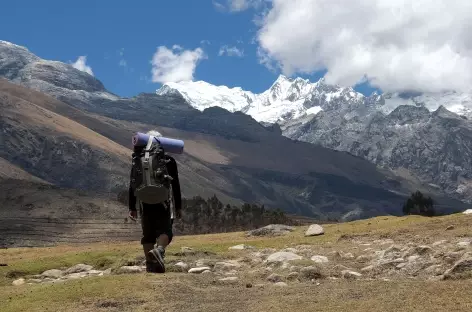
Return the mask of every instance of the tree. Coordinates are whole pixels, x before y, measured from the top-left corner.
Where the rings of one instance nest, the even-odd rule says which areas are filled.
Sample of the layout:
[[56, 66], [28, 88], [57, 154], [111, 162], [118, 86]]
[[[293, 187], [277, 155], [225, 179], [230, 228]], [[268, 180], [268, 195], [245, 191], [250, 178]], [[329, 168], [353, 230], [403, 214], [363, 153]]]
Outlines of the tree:
[[433, 216], [435, 215], [434, 204], [434, 200], [430, 197], [426, 197], [419, 191], [413, 192], [404, 204], [402, 209], [404, 215], [414, 215]]

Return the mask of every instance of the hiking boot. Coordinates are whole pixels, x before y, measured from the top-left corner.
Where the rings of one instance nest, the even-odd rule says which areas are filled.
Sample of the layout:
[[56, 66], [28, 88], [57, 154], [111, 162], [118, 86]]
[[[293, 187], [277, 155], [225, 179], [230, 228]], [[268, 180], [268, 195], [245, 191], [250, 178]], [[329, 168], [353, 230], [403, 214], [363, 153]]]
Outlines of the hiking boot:
[[146, 272], [151, 273], [157, 273], [156, 268], [155, 262], [151, 261], [146, 261]]
[[153, 257], [153, 262], [155, 269], [157, 273], [165, 273], [165, 266], [164, 262], [165, 250], [164, 250], [160, 248], [155, 248], [150, 251], [149, 250], [149, 255]]

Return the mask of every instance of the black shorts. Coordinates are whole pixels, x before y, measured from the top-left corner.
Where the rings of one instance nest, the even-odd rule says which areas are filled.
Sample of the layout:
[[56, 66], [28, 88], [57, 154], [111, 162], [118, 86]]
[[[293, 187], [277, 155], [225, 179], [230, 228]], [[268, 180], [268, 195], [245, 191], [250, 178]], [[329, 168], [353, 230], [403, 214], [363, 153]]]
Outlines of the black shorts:
[[141, 240], [141, 244], [155, 244], [157, 238], [162, 234], [167, 234], [170, 243], [173, 237], [173, 231], [172, 229], [173, 223], [171, 218], [170, 209], [167, 209], [164, 205], [160, 204], [152, 205], [143, 203], [143, 206], [141, 212], [141, 219], [142, 231], [143, 235]]

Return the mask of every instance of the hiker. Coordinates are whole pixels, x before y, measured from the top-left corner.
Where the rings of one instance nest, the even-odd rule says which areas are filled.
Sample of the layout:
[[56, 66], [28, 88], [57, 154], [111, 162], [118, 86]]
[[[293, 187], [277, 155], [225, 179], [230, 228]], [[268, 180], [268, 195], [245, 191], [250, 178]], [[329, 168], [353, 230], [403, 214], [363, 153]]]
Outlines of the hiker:
[[[150, 152], [153, 163], [158, 162], [159, 157], [163, 157], [167, 163], [164, 165], [171, 182], [166, 184], [169, 189], [167, 200], [157, 203], [152, 204], [144, 202], [141, 198], [155, 198], [162, 189], [152, 188], [148, 188], [150, 191], [136, 195], [136, 189], [144, 184], [145, 178], [143, 177], [142, 162], [146, 153], [146, 148], [152, 144], [143, 147], [135, 146], [132, 155], [132, 165], [130, 177], [129, 196], [129, 217], [133, 220], [137, 220], [137, 213], [136, 202], [138, 205], [141, 219], [142, 233], [142, 237], [141, 242], [146, 260], [146, 271], [156, 273], [165, 273], [164, 259], [166, 247], [171, 243], [173, 236], [173, 231], [174, 211], [176, 218], [181, 219], [181, 195], [177, 164], [174, 158], [165, 153], [156, 153]], [[155, 137], [161, 137], [160, 133], [154, 132], [148, 133]]]

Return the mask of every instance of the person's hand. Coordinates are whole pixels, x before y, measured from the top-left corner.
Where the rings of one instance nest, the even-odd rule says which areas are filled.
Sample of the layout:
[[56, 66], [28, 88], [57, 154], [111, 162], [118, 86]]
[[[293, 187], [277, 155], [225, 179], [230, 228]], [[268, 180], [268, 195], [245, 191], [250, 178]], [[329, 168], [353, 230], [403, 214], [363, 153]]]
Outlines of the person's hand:
[[136, 221], [137, 219], [137, 211], [135, 210], [129, 210], [129, 214], [128, 216], [132, 221]]

